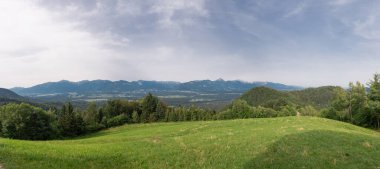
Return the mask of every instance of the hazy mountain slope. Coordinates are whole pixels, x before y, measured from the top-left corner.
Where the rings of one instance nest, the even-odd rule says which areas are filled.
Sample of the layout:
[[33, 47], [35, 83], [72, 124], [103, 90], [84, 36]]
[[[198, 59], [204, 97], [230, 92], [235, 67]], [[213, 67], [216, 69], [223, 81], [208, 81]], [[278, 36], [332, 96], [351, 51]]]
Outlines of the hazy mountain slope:
[[28, 88], [12, 88], [12, 90], [21, 95], [26, 95], [49, 94], [53, 94], [60, 93], [60, 94], [76, 92], [77, 93], [107, 93], [128, 91], [139, 90], [168, 90], [172, 89], [176, 86], [177, 82], [167, 82], [145, 81], [136, 81], [132, 82], [124, 81], [115, 81], [115, 82], [104, 80], [84, 81], [76, 82], [72, 82], [64, 80], [57, 82], [50, 82], [41, 84]]
[[179, 90], [200, 91], [214, 91], [218, 92], [223, 91], [240, 91], [244, 92], [252, 88], [262, 86], [273, 88], [279, 90], [290, 90], [301, 89], [298, 87], [294, 86], [290, 86], [278, 83], [266, 82], [251, 82], [253, 83], [238, 81], [225, 81], [221, 79], [214, 81], [209, 80], [193, 81], [188, 82], [180, 84], [179, 86]]
[[3, 104], [13, 102], [21, 102], [26, 101], [26, 99], [12, 91], [7, 89], [1, 88], [0, 89], [0, 104]]
[[10, 90], [2, 88], [0, 88], [0, 98], [16, 99], [23, 99], [23, 97]]
[[73, 101], [74, 102], [84, 102], [93, 101], [102, 102], [111, 99], [125, 99], [134, 100], [142, 98], [149, 92], [160, 97], [165, 102], [170, 105], [176, 106], [183, 105], [194, 105], [206, 108], [218, 109], [222, 108], [233, 100], [237, 98], [246, 91], [254, 87], [263, 86], [270, 87], [279, 90], [293, 90], [300, 89], [300, 87], [284, 85], [285, 84], [266, 82], [253, 82], [251, 83], [239, 81], [225, 81], [221, 79], [215, 81], [207, 80], [192, 81], [183, 83], [178, 82], [152, 81], [134, 81], [130, 82], [126, 81], [116, 81], [100, 80], [73, 82], [67, 81], [51, 82], [38, 85], [28, 88], [13, 88], [12, 90], [21, 95], [34, 100], [40, 103], [61, 102]]

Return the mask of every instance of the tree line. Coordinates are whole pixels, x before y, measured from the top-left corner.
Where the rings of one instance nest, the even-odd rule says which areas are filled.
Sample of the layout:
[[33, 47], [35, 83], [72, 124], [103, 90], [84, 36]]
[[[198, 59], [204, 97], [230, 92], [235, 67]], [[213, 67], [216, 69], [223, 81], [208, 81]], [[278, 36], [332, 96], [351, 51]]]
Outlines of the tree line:
[[311, 105], [298, 105], [280, 97], [277, 99], [267, 102], [261, 106], [250, 106], [245, 100], [237, 100], [232, 103], [227, 110], [218, 113], [219, 117], [223, 117], [219, 119], [249, 118], [272, 117], [301, 115], [306, 116], [315, 116], [337, 120], [346, 122], [365, 127], [379, 129], [380, 127], [380, 74], [374, 74], [373, 78], [366, 84], [363, 84], [359, 82], [354, 83], [350, 81], [348, 89], [343, 90], [338, 88], [334, 89], [335, 97], [329, 102], [327, 107], [320, 109], [316, 108]]
[[248, 105], [245, 101], [239, 100], [235, 101], [228, 107], [224, 110], [218, 112], [214, 110], [200, 108], [195, 106], [185, 107], [181, 106], [175, 107], [168, 106], [157, 97], [149, 93], [143, 99], [135, 101], [121, 100], [110, 100], [100, 106], [93, 102], [88, 104], [86, 109], [82, 110], [75, 108], [70, 102], [58, 109], [54, 107], [46, 110], [25, 103], [17, 104], [14, 103], [0, 106], [0, 136], [16, 139], [35, 140], [43, 140], [69, 138], [96, 131], [125, 124], [163, 122], [195, 121], [208, 120], [218, 120], [242, 118], [249, 118], [272, 117], [294, 115], [295, 111], [289, 107], [285, 108], [280, 112], [269, 108], [259, 107], [255, 108]]
[[349, 88], [345, 91], [340, 93], [336, 99], [334, 100], [329, 108], [325, 109], [321, 113], [322, 117], [343, 121], [366, 127], [375, 128], [380, 128], [380, 74], [375, 74], [371, 80], [365, 85], [359, 82], [353, 83], [349, 83]]

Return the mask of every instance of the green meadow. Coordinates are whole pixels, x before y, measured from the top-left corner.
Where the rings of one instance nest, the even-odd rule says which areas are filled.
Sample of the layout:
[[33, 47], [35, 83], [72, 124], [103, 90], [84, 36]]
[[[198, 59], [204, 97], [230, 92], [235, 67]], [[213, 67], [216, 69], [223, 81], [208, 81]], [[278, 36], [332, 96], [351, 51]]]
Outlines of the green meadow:
[[70, 140], [48, 141], [25, 141], [5, 139], [0, 139], [0, 164], [7, 169], [44, 168], [48, 169], [57, 168], [91, 168], [95, 169], [112, 168], [241, 168], [368, 168], [380, 168], [380, 134], [376, 131], [359, 127], [346, 123], [315, 117], [284, 117], [282, 118], [250, 119], [215, 121], [207, 121], [126, 125]]

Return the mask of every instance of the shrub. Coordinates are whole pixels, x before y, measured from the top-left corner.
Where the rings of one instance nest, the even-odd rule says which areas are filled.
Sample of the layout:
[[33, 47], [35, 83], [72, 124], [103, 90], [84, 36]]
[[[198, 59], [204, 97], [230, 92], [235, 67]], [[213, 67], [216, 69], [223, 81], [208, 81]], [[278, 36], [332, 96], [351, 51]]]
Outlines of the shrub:
[[124, 114], [122, 114], [117, 116], [116, 116], [107, 120], [107, 127], [112, 127], [122, 125], [128, 122], [128, 116]]
[[300, 110], [299, 108], [299, 113], [304, 116], [321, 116], [320, 112], [317, 110], [312, 106], [308, 106], [301, 108]]
[[16, 139], [35, 140], [44, 140], [52, 138], [54, 134], [51, 124], [52, 118], [43, 110], [39, 108], [34, 107], [28, 104], [9, 104], [1, 107], [0, 112], [2, 121], [1, 122], [1, 134], [5, 137]]

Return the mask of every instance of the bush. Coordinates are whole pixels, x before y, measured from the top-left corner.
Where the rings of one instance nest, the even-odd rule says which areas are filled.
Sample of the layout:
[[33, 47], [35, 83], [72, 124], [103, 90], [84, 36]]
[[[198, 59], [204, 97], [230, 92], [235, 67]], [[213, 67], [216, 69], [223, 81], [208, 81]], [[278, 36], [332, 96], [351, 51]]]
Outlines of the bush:
[[270, 108], [267, 108], [259, 106], [257, 107], [253, 110], [253, 114], [255, 118], [261, 118], [276, 117], [278, 113], [278, 112]]
[[291, 116], [295, 116], [297, 114], [297, 110], [292, 106], [286, 105], [287, 106], [283, 106], [280, 111], [279, 111], [277, 115], [278, 117]]
[[107, 120], [107, 127], [112, 127], [122, 125], [128, 122], [128, 116], [124, 114], [122, 114], [117, 116], [116, 116]]
[[1, 126], [1, 130], [2, 136], [15, 139], [36, 140], [46, 140], [52, 138], [54, 134], [53, 129], [51, 125], [52, 118], [43, 110], [39, 108], [34, 107], [28, 104], [10, 104], [0, 107]]
[[304, 107], [300, 109], [299, 108], [299, 113], [304, 116], [321, 116], [321, 113], [312, 106], [307, 106], [305, 107]]

